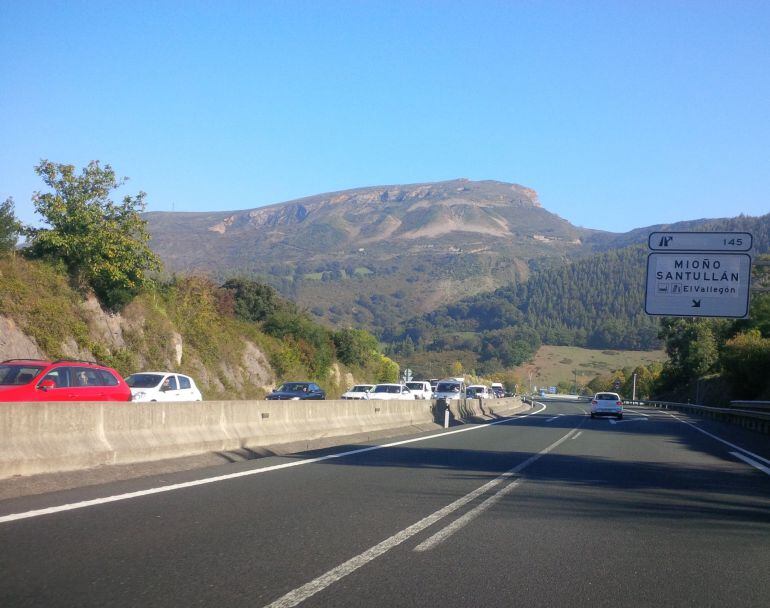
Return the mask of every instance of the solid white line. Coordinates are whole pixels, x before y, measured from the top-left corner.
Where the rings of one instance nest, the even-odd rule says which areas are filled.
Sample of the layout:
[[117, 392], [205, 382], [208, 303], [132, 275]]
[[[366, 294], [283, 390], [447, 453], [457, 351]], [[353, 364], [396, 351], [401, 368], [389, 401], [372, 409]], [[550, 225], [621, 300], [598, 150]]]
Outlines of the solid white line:
[[718, 441], [766, 464], [770, 466], [770, 460], [764, 458], [745, 449], [708, 432], [691, 423], [684, 420], [669, 412], [664, 412], [676, 420], [691, 427], [700, 432]]
[[582, 433], [582, 431], [580, 431], [571, 439], [577, 439]]
[[555, 420], [564, 415], [565, 414], [560, 414], [558, 415], [553, 417], [546, 420], [544, 421], [547, 423], [551, 422]]
[[18, 513], [0, 516], [0, 523], [4, 523], [104, 504], [204, 485], [237, 478], [255, 475], [288, 468], [310, 464], [391, 447], [433, 439], [457, 433], [472, 431], [516, 420], [540, 413], [547, 408], [543, 404], [543, 409], [537, 410], [524, 415], [484, 424], [450, 431], [444, 431], [433, 435], [405, 440], [332, 454], [314, 458], [296, 461], [260, 468], [186, 482], [174, 484], [121, 494]]
[[768, 475], [770, 475], [770, 468], [740, 453], [736, 452], [730, 452], [730, 454], [738, 458], [746, 463], [763, 472]]
[[[483, 485], [439, 510], [404, 529], [360, 554], [343, 563], [313, 580], [293, 590], [269, 604], [264, 608], [290, 608], [297, 605], [382, 555], [473, 500], [504, 481], [533, 462], [543, 454], [545, 450]], [[574, 429], [546, 450], [552, 449], [576, 431]]]
[[[520, 479], [516, 479], [502, 488], [483, 502], [417, 546], [414, 550], [419, 552], [430, 550], [442, 542], [483, 513], [496, 503], [505, 495], [509, 493], [523, 481]], [[505, 477], [510, 477], [518, 474], [540, 458], [577, 433], [575, 428], [563, 437], [546, 448], [504, 474]]]

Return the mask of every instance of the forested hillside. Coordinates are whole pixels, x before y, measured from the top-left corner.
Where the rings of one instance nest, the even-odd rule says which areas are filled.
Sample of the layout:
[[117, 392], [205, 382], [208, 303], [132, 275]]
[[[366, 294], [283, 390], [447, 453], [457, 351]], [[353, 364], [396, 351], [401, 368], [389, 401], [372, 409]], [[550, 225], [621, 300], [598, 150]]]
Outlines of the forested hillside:
[[[657, 336], [658, 320], [644, 314], [644, 291], [646, 250], [641, 245], [592, 256], [561, 267], [549, 268], [534, 272], [527, 283], [498, 289], [492, 293], [477, 295], [415, 319], [384, 337], [385, 341], [394, 343], [397, 353], [412, 348], [430, 350], [451, 341], [450, 334], [463, 335], [457, 339], [484, 359], [485, 346], [496, 336], [508, 344], [515, 343], [517, 353], [533, 352], [541, 343], [599, 348], [634, 349], [652, 349], [660, 346]], [[467, 334], [478, 334], [475, 339]]]

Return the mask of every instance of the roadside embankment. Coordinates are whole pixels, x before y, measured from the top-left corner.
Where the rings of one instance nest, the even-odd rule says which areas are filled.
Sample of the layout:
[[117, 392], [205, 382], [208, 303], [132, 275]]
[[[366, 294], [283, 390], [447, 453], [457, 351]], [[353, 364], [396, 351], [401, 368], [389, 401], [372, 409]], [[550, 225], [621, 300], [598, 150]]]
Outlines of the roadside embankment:
[[[0, 480], [13, 476], [84, 469], [102, 465], [146, 462], [212, 452], [225, 452], [303, 442], [307, 444], [322, 441], [326, 446], [393, 430], [439, 428], [444, 413], [432, 401], [219, 401], [186, 403], [0, 403]], [[470, 400], [453, 412], [454, 419], [488, 419], [523, 408], [519, 399], [502, 399], [483, 404]]]

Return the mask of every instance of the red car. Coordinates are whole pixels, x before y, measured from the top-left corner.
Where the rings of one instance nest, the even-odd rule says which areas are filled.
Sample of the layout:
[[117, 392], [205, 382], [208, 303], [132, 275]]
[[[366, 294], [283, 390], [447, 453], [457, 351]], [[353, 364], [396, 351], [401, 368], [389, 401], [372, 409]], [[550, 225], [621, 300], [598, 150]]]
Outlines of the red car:
[[121, 376], [114, 369], [91, 362], [68, 360], [51, 361], [30, 359], [13, 359], [0, 362], [0, 401], [8, 402], [51, 401], [131, 401], [131, 390]]

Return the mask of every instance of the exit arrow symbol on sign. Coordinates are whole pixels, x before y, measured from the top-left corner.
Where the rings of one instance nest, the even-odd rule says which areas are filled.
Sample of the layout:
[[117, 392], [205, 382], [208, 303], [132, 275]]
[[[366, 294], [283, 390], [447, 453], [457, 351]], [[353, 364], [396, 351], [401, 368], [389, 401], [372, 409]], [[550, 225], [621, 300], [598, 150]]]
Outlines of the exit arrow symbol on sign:
[[701, 307], [701, 300], [694, 300], [693, 298], [692, 303], [692, 307], [697, 308]]

